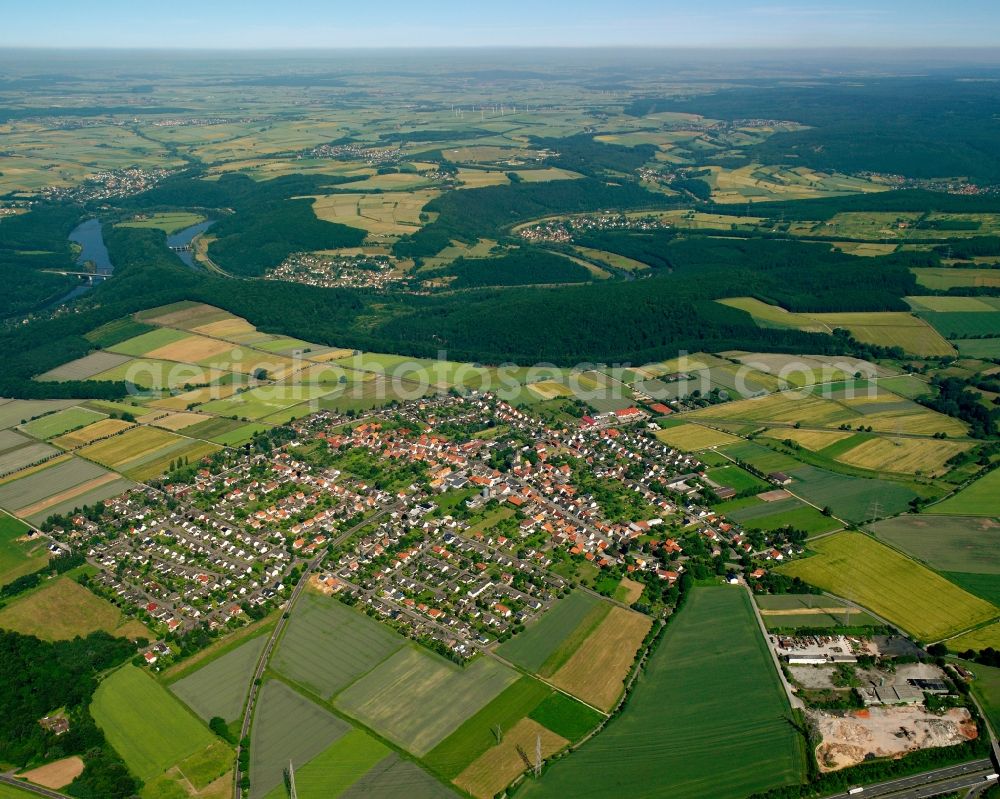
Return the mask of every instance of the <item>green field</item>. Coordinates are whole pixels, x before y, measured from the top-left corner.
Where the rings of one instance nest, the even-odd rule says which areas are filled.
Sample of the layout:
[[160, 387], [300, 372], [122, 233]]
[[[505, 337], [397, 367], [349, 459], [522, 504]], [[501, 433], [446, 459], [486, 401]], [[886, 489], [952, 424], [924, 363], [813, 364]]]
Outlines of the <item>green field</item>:
[[103, 730], [109, 742], [122, 757], [131, 771], [143, 780], [151, 779], [185, 758], [210, 746], [216, 739], [183, 705], [149, 675], [136, 667], [128, 665], [121, 668], [102, 681], [94, 695], [91, 711], [96, 722]]
[[575, 741], [597, 726], [603, 717], [600, 713], [561, 692], [553, 692], [530, 713], [529, 717], [558, 735], [570, 741]]
[[0, 511], [0, 587], [23, 575], [41, 568], [48, 562], [49, 554], [45, 545], [45, 539], [41, 538], [31, 542], [21, 542], [17, 540], [25, 535], [29, 529], [25, 524]]
[[0, 429], [6, 429], [31, 420], [42, 415], [65, 409], [76, 404], [73, 400], [0, 400]]
[[169, 345], [190, 337], [188, 332], [166, 328], [157, 328], [113, 345], [109, 349], [114, 352], [133, 357], [139, 357], [165, 346]]
[[221, 717], [228, 723], [240, 717], [247, 694], [249, 683], [260, 655], [268, 639], [268, 635], [258, 635], [222, 656], [212, 661], [192, 674], [172, 684], [169, 689], [206, 721], [216, 716]]
[[291, 760], [297, 768], [304, 765], [325, 751], [329, 746], [352, 730], [350, 725], [305, 698], [278, 680], [269, 680], [263, 686], [255, 713], [251, 739], [251, 799], [262, 799], [283, 784], [284, 772]]
[[878, 537], [940, 571], [1000, 575], [1000, 524], [992, 519], [967, 516], [951, 516], [905, 515], [877, 523], [873, 528]]
[[169, 235], [204, 221], [205, 217], [199, 214], [180, 211], [182, 212], [166, 212], [152, 214], [143, 219], [138, 219], [120, 223], [119, 227], [146, 228], [160, 229]]
[[985, 714], [995, 734], [1000, 733], [1000, 668], [989, 667], [977, 663], [963, 662], [963, 666], [974, 674], [975, 678], [971, 685], [974, 694], [982, 706]]
[[990, 472], [953, 496], [940, 503], [931, 506], [924, 512], [939, 515], [1000, 516], [1000, 469], [995, 469]]
[[729, 586], [696, 588], [654, 652], [623, 713], [571, 757], [551, 763], [539, 782], [528, 779], [519, 797], [627, 796], [633, 799], [674, 796], [689, 799], [741, 799], [755, 792], [800, 781], [805, 775], [804, 744], [787, 720], [791, 711], [757, 625], [747, 592]]
[[73, 407], [40, 418], [26, 424], [21, 429], [33, 437], [46, 440], [106, 418], [106, 414], [99, 413], [85, 408]]
[[816, 555], [781, 565], [775, 571], [791, 576], [797, 576], [808, 583], [858, 603], [923, 641], [935, 641], [1000, 615], [996, 607], [964, 591], [928, 569], [861, 533], [843, 532], [815, 541], [811, 546]]
[[800, 595], [784, 594], [786, 595], [758, 595], [754, 597], [768, 630], [783, 629], [843, 626], [847, 627], [874, 626], [882, 624], [871, 615], [855, 608], [842, 601], [823, 595], [808, 594]]
[[944, 576], [970, 593], [982, 598], [1000, 608], [1000, 575], [963, 572], [944, 572]]
[[0, 783], [0, 799], [33, 799], [39, 795], [32, 791], [15, 787], [5, 783]]
[[707, 470], [706, 474], [709, 479], [721, 485], [731, 487], [739, 493], [752, 490], [758, 493], [769, 490], [771, 486], [740, 467], [733, 465], [729, 465]]
[[402, 759], [398, 754], [393, 753], [381, 761], [341, 795], [339, 799], [398, 799], [402, 794], [408, 799], [455, 799], [458, 795], [411, 761]]
[[[804, 531], [811, 535], [837, 530], [844, 526], [837, 519], [825, 516], [820, 510], [794, 499], [753, 506], [729, 515], [749, 529], [756, 528], [767, 531], [788, 527]], [[722, 514], [727, 512], [724, 504], [717, 508]]]
[[294, 608], [291, 619], [271, 662], [272, 668], [321, 697], [331, 697], [388, 658], [405, 644], [405, 640], [391, 630], [334, 598], [306, 592]]
[[775, 471], [782, 471], [787, 472], [803, 465], [798, 461], [785, 454], [774, 451], [760, 444], [749, 441], [744, 441], [724, 447], [721, 451], [732, 458], [746, 462], [766, 474]]
[[[377, 764], [391, 753], [388, 747], [361, 730], [353, 729], [332, 743], [325, 751], [303, 765], [296, 764], [295, 777], [297, 794], [305, 799], [312, 797], [336, 797], [355, 783]], [[286, 799], [287, 793], [284, 785], [280, 785], [267, 795], [267, 799]]]
[[978, 651], [987, 648], [1000, 649], [1000, 623], [994, 623], [963, 634], [947, 641], [947, 645], [950, 651], [960, 653], [970, 649]]
[[902, 484], [885, 480], [847, 476], [811, 466], [802, 466], [789, 472], [794, 481], [788, 489], [819, 507], [829, 506], [837, 517], [854, 522], [863, 522], [871, 518], [874, 501], [878, 502], [881, 516], [904, 512], [909, 506], [909, 502], [917, 495], [911, 489]]
[[[500, 646], [497, 651], [502, 657], [531, 672], [539, 672], [549, 659], [558, 652], [561, 646], [584, 622], [591, 613], [601, 609], [606, 613], [609, 606], [593, 594], [582, 591], [573, 591], [529, 626], [526, 630]], [[596, 624], [587, 626], [591, 631]]]
[[536, 709], [542, 701], [554, 693], [550, 687], [530, 677], [524, 676], [512, 684], [467, 720], [433, 749], [424, 756], [423, 761], [450, 780], [459, 775], [466, 766], [497, 743], [494, 732], [498, 725], [503, 730], [510, 729], [520, 720]]
[[398, 745], [419, 756], [432, 749], [518, 678], [518, 673], [490, 658], [480, 658], [465, 667], [460, 667], [413, 645], [408, 645], [339, 694], [334, 703], [340, 710], [358, 719]]

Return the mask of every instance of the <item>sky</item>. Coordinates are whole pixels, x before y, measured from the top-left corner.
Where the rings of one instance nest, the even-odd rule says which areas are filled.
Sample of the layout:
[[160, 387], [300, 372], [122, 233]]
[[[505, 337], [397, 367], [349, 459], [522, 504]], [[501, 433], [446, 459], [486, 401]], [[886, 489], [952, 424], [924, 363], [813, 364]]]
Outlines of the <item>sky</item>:
[[169, 2], [142, 0], [0, 0], [0, 47], [222, 48], [226, 49], [386, 47], [591, 46], [676, 47], [1000, 47], [1000, 3], [992, 0], [695, 0], [507, 0], [492, 3], [473, 0], [279, 0], [173, 0]]

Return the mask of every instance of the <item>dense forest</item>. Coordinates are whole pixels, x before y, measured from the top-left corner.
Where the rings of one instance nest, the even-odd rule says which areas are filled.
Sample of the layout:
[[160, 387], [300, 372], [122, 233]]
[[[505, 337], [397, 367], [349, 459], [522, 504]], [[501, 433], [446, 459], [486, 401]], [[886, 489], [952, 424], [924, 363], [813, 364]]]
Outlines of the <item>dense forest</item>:
[[75, 270], [74, 259], [67, 237], [80, 219], [81, 210], [75, 206], [42, 205], [28, 213], [0, 219], [0, 271], [4, 278], [4, 289], [0, 294], [0, 318], [31, 312], [48, 302], [57, 299], [71, 289], [79, 281], [76, 277], [56, 274], [42, 270]]
[[226, 211], [226, 215], [213, 227], [212, 234], [216, 239], [209, 247], [208, 254], [223, 269], [237, 276], [258, 276], [280, 264], [291, 253], [296, 252], [359, 246], [366, 236], [364, 230], [317, 219], [307, 195], [327, 192], [351, 179], [328, 176], [308, 176], [294, 175], [258, 182], [244, 175], [228, 174], [215, 181], [206, 181], [190, 175], [175, 178], [148, 192], [126, 201], [123, 205], [145, 210], [159, 208], [200, 208]]
[[974, 182], [1000, 183], [1000, 153], [995, 146], [1000, 134], [1000, 101], [992, 81], [968, 81], [920, 77], [859, 80], [829, 80], [805, 87], [762, 85], [729, 89], [685, 99], [651, 98], [636, 100], [625, 111], [637, 117], [663, 110], [690, 113], [721, 120], [760, 119], [788, 120], [808, 125], [809, 129], [776, 133], [745, 153], [751, 160], [769, 164], [784, 163], [849, 173], [872, 171], [924, 178], [967, 176]]
[[[33, 637], [0, 630], [0, 743], [0, 761], [22, 766], [75, 754], [83, 755], [85, 771], [69, 788], [67, 792], [82, 799], [115, 799], [132, 796], [140, 787], [107, 743], [102, 732], [95, 724], [88, 710], [100, 673], [123, 663], [135, 654], [135, 644], [100, 632], [68, 641], [45, 642]], [[57, 736], [40, 726], [39, 719], [62, 707], [71, 725], [69, 731]]]
[[428, 273], [428, 277], [453, 277], [447, 286], [453, 289], [492, 286], [508, 286], [538, 284], [581, 283], [592, 281], [592, 274], [588, 269], [562, 256], [530, 248], [519, 248], [499, 257], [487, 259], [479, 258], [459, 258], [444, 268]]
[[439, 213], [438, 218], [417, 232], [400, 240], [394, 247], [394, 254], [401, 257], [427, 257], [435, 255], [455, 240], [472, 244], [480, 238], [496, 238], [506, 228], [518, 222], [557, 213], [579, 213], [611, 208], [620, 210], [669, 205], [671, 200], [661, 195], [656, 195], [633, 183], [614, 185], [596, 179], [586, 178], [533, 183], [514, 183], [510, 185], [451, 191], [433, 200], [425, 206], [425, 211]]

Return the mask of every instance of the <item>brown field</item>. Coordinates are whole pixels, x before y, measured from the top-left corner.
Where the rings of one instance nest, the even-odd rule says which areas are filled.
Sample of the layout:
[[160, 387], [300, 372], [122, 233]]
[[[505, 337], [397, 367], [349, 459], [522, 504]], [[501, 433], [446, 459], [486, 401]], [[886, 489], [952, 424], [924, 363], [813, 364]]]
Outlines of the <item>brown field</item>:
[[102, 629], [111, 634], [130, 638], [143, 637], [150, 639], [155, 638], [146, 627], [136, 620], [126, 619], [118, 608], [92, 593], [69, 577], [63, 576], [53, 580], [40, 589], [12, 602], [0, 610], [0, 627], [47, 640], [67, 640]]
[[933, 475], [947, 471], [945, 464], [951, 457], [972, 447], [971, 443], [934, 440], [929, 439], [873, 438], [854, 447], [835, 459], [841, 462], [869, 470], [912, 474], [917, 473]]
[[150, 423], [155, 426], [170, 431], [175, 432], [195, 424], [213, 418], [202, 414], [181, 412], [183, 413], [168, 413]]
[[501, 743], [488, 750], [469, 765], [453, 782], [461, 788], [479, 799], [490, 799], [505, 788], [534, 762], [537, 739], [541, 736], [542, 754], [544, 759], [569, 744], [567, 740], [557, 735], [529, 718], [524, 718], [508, 731], [504, 732]]
[[788, 439], [811, 451], [817, 451], [837, 442], [850, 437], [854, 433], [847, 431], [818, 431], [802, 429], [772, 428], [765, 431], [764, 435], [782, 441]]
[[645, 587], [645, 584], [623, 577], [619, 585], [619, 589], [625, 591], [620, 598], [616, 592], [616, 597], [626, 604], [631, 604], [637, 601], [641, 596]]
[[[190, 305], [179, 303], [172, 306], [168, 306], [158, 309], [152, 309], [152, 315], [142, 314], [142, 320], [148, 323], [162, 326], [179, 327], [183, 329], [190, 329], [184, 325], [194, 324], [203, 325], [220, 320], [207, 318], [221, 314], [227, 317], [231, 316], [219, 309], [203, 303], [194, 303]], [[185, 307], [176, 307], [183, 304]], [[200, 320], [204, 317], [204, 322]]]
[[[119, 479], [119, 475], [112, 472], [108, 472], [81, 484], [51, 495], [30, 505], [17, 510], [17, 515], [21, 518], [27, 518], [43, 512], [59, 504], [71, 501], [76, 497], [81, 496]], [[46, 465], [51, 466], [55, 461], [50, 461]]]
[[38, 785], [55, 790], [61, 789], [70, 783], [82, 773], [84, 768], [83, 760], [78, 756], [71, 756], [16, 775]]
[[78, 430], [68, 433], [53, 439], [51, 443], [64, 449], [74, 449], [89, 444], [94, 441], [120, 432], [134, 426], [134, 423], [118, 419], [109, 418], [96, 422]]
[[151, 402], [150, 407], [173, 411], [183, 411], [190, 405], [201, 404], [216, 399], [224, 399], [233, 395], [241, 386], [237, 383], [199, 388], [191, 391]]
[[615, 606], [596, 629], [553, 676], [551, 680], [553, 684], [582, 699], [597, 708], [607, 711], [612, 709], [622, 692], [624, 683], [636, 654], [653, 621], [647, 616]]
[[333, 349], [328, 352], [316, 354], [309, 353], [309, 360], [321, 363], [324, 363], [352, 356], [355, 351], [350, 349]]
[[203, 360], [215, 358], [227, 360], [234, 348], [234, 344], [218, 339], [205, 337], [198, 335], [193, 335], [178, 341], [158, 348], [148, 353], [145, 357], [163, 360], [191, 363], [198, 363]]

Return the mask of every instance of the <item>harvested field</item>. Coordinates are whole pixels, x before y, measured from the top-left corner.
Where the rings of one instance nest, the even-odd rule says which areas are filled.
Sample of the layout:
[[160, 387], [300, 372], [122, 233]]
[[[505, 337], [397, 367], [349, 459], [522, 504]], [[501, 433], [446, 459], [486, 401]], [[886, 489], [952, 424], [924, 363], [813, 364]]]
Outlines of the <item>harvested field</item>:
[[[816, 748], [816, 760], [822, 772], [834, 771], [861, 763], [869, 756], [898, 758], [908, 753], [922, 749], [955, 745], [977, 738], [976, 724], [966, 708], [952, 708], [939, 715], [930, 712], [920, 706], [906, 707], [874, 707], [861, 711], [852, 711], [841, 715], [823, 711], [808, 710], [807, 715], [818, 728], [823, 740]], [[901, 729], [906, 729], [907, 735], [899, 735]]]
[[832, 328], [846, 328], [859, 341], [886, 347], [898, 346], [906, 353], [925, 356], [944, 356], [953, 355], [955, 350], [947, 340], [924, 320], [907, 313], [887, 312], [872, 313], [837, 313], [809, 314], [810, 318], [821, 322]]
[[193, 334], [189, 335], [183, 335], [180, 339], [164, 345], [142, 354], [150, 358], [164, 360], [192, 363], [213, 362], [228, 363], [232, 358], [234, 351], [238, 349], [233, 343], [212, 338], [205, 337]]
[[[336, 698], [335, 704], [344, 712], [357, 718], [389, 739], [418, 756], [425, 754], [467, 719], [517, 679], [518, 673], [492, 659], [481, 658], [464, 667], [459, 667], [412, 645], [408, 645], [353, 684]], [[440, 698], [446, 696], [451, 700], [443, 706]]]
[[685, 451], [697, 451], [705, 449], [719, 447], [739, 441], [737, 437], [721, 431], [695, 424], [686, 423], [655, 432], [657, 439], [668, 446]]
[[82, 773], [84, 768], [83, 760], [78, 756], [71, 756], [16, 775], [37, 785], [56, 790], [60, 789], [68, 785]]
[[47, 641], [66, 640], [100, 630], [118, 636], [132, 638], [143, 637], [150, 639], [154, 636], [137, 620], [126, 618], [119, 609], [106, 600], [95, 595], [69, 577], [61, 576], [47, 583], [40, 589], [24, 595], [0, 609], [0, 627], [27, 635], [33, 635]]
[[834, 431], [812, 430], [789, 428], [770, 428], [763, 433], [767, 436], [779, 441], [790, 440], [810, 451], [818, 451], [833, 444], [851, 437], [853, 433], [846, 431]]
[[624, 683], [637, 652], [652, 623], [650, 617], [614, 606], [600, 625], [579, 647], [562, 667], [551, 678], [552, 683], [598, 708], [607, 711], [612, 708], [623, 691]]
[[874, 471], [908, 474], [924, 474], [934, 476], [949, 471], [945, 464], [950, 458], [971, 448], [973, 444], [969, 442], [949, 442], [938, 440], [924, 439], [875, 437], [863, 442], [835, 459], [840, 462]]
[[525, 717], [511, 729], [504, 733], [502, 743], [491, 748], [472, 763], [454, 780], [456, 785], [479, 799], [490, 799], [500, 792], [525, 770], [533, 767], [537, 741], [541, 740], [542, 757], [546, 758], [566, 746], [569, 742], [532, 720]]
[[189, 334], [185, 331], [176, 330], [169, 328], [155, 328], [144, 333], [113, 345], [108, 348], [112, 352], [131, 357], [137, 357], [144, 356], [157, 349], [187, 338]]
[[52, 440], [52, 443], [66, 450], [73, 450], [99, 440], [122, 432], [134, 426], [134, 423], [116, 419], [107, 418], [96, 422], [78, 430], [62, 435]]
[[813, 542], [810, 547], [818, 554], [778, 566], [776, 572], [799, 577], [808, 583], [856, 602], [924, 641], [935, 641], [995, 618], [1000, 614], [996, 607], [964, 591], [937, 574], [861, 533], [843, 532]]
[[614, 598], [619, 601], [629, 605], [637, 601], [641, 596], [646, 587], [644, 583], [638, 582], [627, 577], [623, 577], [615, 594]]
[[106, 351], [98, 351], [79, 359], [69, 362], [38, 376], [36, 379], [44, 381], [56, 381], [85, 380], [124, 364], [130, 359], [126, 356]]
[[585, 621], [599, 607], [601, 615], [607, 613], [607, 604], [590, 593], [577, 590], [559, 601], [536, 621], [529, 624], [526, 630], [500, 646], [497, 651], [504, 658], [529, 671], [538, 672], [563, 644]]
[[[196, 413], [169, 413], [149, 423], [155, 426], [172, 432], [187, 431], [194, 426], [200, 423], [209, 422], [214, 422], [216, 418]], [[193, 435], [202, 437], [188, 431], [186, 435]]]
[[335, 598], [323, 596], [310, 591], [305, 593], [295, 607], [287, 629], [272, 659], [272, 668], [323, 698], [331, 697], [398, 651], [407, 642], [402, 637], [365, 615], [345, 605]]
[[267, 641], [267, 635], [258, 635], [246, 641], [231, 651], [207, 664], [192, 674], [172, 684], [169, 689], [207, 722], [213, 717], [218, 716], [230, 723], [240, 717], [246, 697], [248, 684], [260, 655]]

